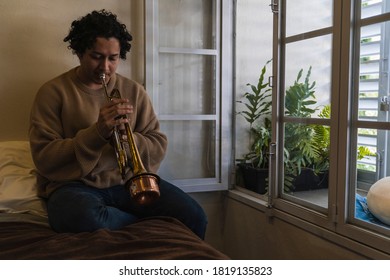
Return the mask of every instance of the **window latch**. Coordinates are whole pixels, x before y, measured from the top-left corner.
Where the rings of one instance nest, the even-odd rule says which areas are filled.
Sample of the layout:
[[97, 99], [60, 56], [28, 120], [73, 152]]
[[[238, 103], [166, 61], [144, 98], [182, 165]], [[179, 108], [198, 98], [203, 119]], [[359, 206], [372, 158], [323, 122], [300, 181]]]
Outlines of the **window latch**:
[[271, 11], [274, 13], [278, 13], [278, 0], [271, 0], [271, 5], [270, 3]]
[[390, 96], [383, 96], [382, 98], [381, 96], [380, 107], [380, 111], [382, 111], [386, 112], [390, 110]]

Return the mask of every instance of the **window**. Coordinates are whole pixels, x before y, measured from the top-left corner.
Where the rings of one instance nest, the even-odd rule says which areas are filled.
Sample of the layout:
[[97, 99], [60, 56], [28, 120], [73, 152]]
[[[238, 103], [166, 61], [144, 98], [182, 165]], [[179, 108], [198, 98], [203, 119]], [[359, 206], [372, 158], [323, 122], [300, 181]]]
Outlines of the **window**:
[[[309, 1], [299, 0], [238, 0], [232, 1], [146, 0], [146, 85], [164, 129], [170, 140], [167, 157], [160, 171], [161, 176], [174, 182], [187, 191], [221, 190], [229, 186], [229, 173], [235, 174], [233, 155], [238, 159], [250, 148], [247, 123], [237, 112], [242, 104], [233, 100], [232, 91], [237, 101], [241, 101], [250, 84], [256, 84], [263, 66], [271, 59], [263, 82], [272, 88], [271, 133], [271, 166], [268, 170], [268, 187], [264, 194], [257, 194], [252, 190], [237, 188], [259, 199], [262, 205], [275, 209], [278, 215], [285, 215], [286, 219], [293, 217], [300, 227], [314, 229], [343, 241], [354, 240], [366, 245], [367, 255], [389, 254], [389, 227], [361, 218], [357, 210], [372, 184], [390, 173], [388, 161], [389, 105], [389, 43], [390, 0], [362, 0], [350, 1], [328, 0]], [[307, 184], [308, 179], [298, 180], [298, 175], [306, 173], [315, 179], [314, 183]], [[178, 13], [169, 13], [173, 8]], [[311, 10], [303, 15], [301, 11]], [[234, 117], [236, 127], [231, 121]]]
[[[360, 30], [360, 51], [357, 57], [359, 57], [359, 81], [358, 91], [359, 95], [358, 100], [358, 119], [364, 121], [386, 121], [386, 113], [388, 89], [387, 82], [380, 73], [386, 71], [383, 67], [387, 56], [385, 49], [389, 39], [385, 34], [386, 28], [386, 24], [378, 23], [362, 26]], [[385, 174], [383, 161], [384, 155], [387, 151], [384, 139], [385, 135], [381, 133], [378, 135], [378, 130], [367, 128], [358, 128], [357, 135], [358, 135], [357, 148], [366, 151], [365, 156], [357, 159], [357, 187], [359, 192], [366, 193], [372, 183], [373, 183]], [[361, 17], [366, 19], [376, 15], [382, 14], [385, 7], [383, 1], [363, 1], [361, 9]]]
[[[254, 34], [268, 24], [273, 26], [273, 42], [272, 69], [266, 76], [272, 76], [273, 91], [272, 100], [272, 142], [276, 145], [274, 163], [269, 170], [269, 189], [262, 197], [252, 191], [248, 193], [263, 200], [265, 204], [289, 216], [293, 216], [304, 222], [300, 226], [308, 228], [312, 225], [359, 242], [386, 254], [390, 253], [389, 243], [390, 227], [361, 216], [361, 207], [366, 207], [365, 198], [370, 187], [381, 178], [390, 176], [388, 147], [389, 141], [390, 79], [389, 75], [390, 31], [390, 0], [337, 1], [333, 0], [306, 1], [302, 0], [260, 1], [250, 1], [236, 0], [236, 37], [240, 38], [244, 29], [247, 34]], [[240, 40], [236, 41], [236, 98], [242, 101], [246, 83], [255, 83], [261, 66], [269, 59], [268, 55], [260, 55], [258, 59], [246, 60], [246, 55], [254, 53], [259, 44], [247, 45]], [[273, 14], [268, 6], [272, 2], [274, 20], [265, 22], [266, 13]], [[246, 124], [237, 115], [237, 132]], [[263, 13], [254, 19], [250, 15], [257, 7]], [[240, 158], [247, 151], [237, 149], [236, 157]], [[247, 73], [249, 69], [256, 72], [251, 76]], [[243, 142], [236, 142], [236, 147], [241, 147]], [[243, 181], [237, 184], [243, 186]]]
[[[231, 74], [226, 69], [231, 69], [231, 58], [229, 58], [229, 47], [222, 51], [222, 42], [227, 36], [222, 36], [225, 32], [229, 32], [229, 24], [223, 25], [225, 21], [231, 21], [228, 15], [221, 22], [221, 13], [227, 14], [230, 5], [223, 5], [221, 0], [205, 0], [201, 1], [185, 0], [146, 0], [145, 4], [146, 48], [146, 88], [151, 97], [163, 131], [167, 134], [169, 140], [167, 154], [158, 173], [163, 177], [187, 191], [203, 191], [228, 189], [229, 173], [231, 158], [231, 117]], [[175, 9], [175, 13], [170, 12]]]
[[[310, 1], [295, 1], [283, 1], [286, 16], [285, 20], [281, 20], [281, 56], [279, 60], [283, 73], [284, 79], [280, 84], [280, 102], [284, 105], [281, 114], [282, 118], [279, 124], [280, 133], [279, 144], [279, 155], [285, 153], [284, 164], [279, 167], [284, 176], [284, 180], [279, 180], [279, 191], [286, 200], [298, 201], [323, 213], [327, 213], [329, 188], [328, 187], [329, 178], [333, 173], [330, 167], [335, 165], [330, 163], [330, 140], [335, 131], [330, 119], [330, 113], [333, 107], [331, 100], [333, 83], [332, 85], [332, 61], [334, 44], [333, 11], [333, 0]], [[299, 11], [305, 9], [311, 10], [310, 15], [303, 17]]]
[[[352, 85], [352, 101], [356, 100], [357, 108], [354, 108], [352, 119], [352, 138], [351, 155], [358, 155], [360, 150], [364, 152], [364, 157], [351, 157], [351, 168], [356, 171], [351, 173], [350, 183], [353, 187], [349, 195], [350, 201], [356, 200], [360, 202], [363, 207], [367, 207], [366, 196], [371, 186], [380, 179], [389, 176], [390, 172], [388, 165], [390, 153], [388, 148], [389, 130], [389, 84], [390, 78], [388, 74], [390, 29], [389, 30], [390, 16], [390, 1], [384, 0], [362, 0], [356, 11], [355, 34], [353, 64], [358, 66], [353, 68], [353, 80], [359, 81]], [[388, 230], [381, 227], [382, 223], [375, 218], [371, 219], [361, 216], [357, 210], [350, 207], [349, 216], [351, 222], [386, 234]]]

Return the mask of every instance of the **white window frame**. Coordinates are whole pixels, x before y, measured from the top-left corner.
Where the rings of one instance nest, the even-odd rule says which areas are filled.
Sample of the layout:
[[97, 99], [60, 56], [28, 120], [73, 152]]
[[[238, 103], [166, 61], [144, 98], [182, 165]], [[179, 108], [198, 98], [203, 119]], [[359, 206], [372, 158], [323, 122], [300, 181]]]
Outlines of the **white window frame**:
[[229, 175], [231, 170], [233, 161], [232, 144], [234, 140], [232, 132], [232, 110], [233, 106], [232, 93], [232, 46], [231, 41], [232, 35], [232, 6], [230, 1], [215, 0], [216, 6], [215, 24], [216, 38], [217, 40], [215, 49], [192, 49], [163, 47], [159, 47], [158, 0], [145, 0], [145, 86], [150, 96], [155, 107], [158, 108], [159, 96], [158, 92], [159, 70], [159, 54], [168, 53], [205, 55], [214, 56], [216, 61], [215, 85], [216, 89], [216, 110], [214, 115], [162, 115], [157, 109], [156, 114], [161, 121], [189, 120], [214, 120], [216, 124], [215, 138], [216, 156], [215, 168], [216, 172], [215, 178], [175, 179], [170, 180], [171, 182], [187, 192], [193, 192], [223, 190], [227, 190], [231, 183]]

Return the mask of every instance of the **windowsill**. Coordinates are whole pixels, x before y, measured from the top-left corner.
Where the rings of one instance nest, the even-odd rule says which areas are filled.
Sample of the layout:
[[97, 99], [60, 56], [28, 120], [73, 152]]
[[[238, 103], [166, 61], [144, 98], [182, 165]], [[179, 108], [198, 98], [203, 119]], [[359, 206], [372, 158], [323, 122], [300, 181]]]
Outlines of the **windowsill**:
[[231, 198], [245, 204], [246, 205], [256, 209], [260, 211], [265, 212], [268, 208], [267, 200], [267, 196], [254, 193], [240, 187], [235, 187], [235, 188], [228, 191], [227, 195]]

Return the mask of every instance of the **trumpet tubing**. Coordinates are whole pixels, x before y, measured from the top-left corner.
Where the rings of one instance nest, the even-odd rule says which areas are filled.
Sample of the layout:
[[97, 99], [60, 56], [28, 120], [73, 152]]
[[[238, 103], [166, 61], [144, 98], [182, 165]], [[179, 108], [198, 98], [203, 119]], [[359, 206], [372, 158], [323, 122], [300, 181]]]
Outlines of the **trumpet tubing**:
[[[160, 179], [158, 175], [148, 172], [145, 168], [141, 160], [137, 147], [135, 143], [134, 136], [129, 123], [125, 123], [125, 140], [123, 140], [122, 134], [118, 126], [114, 127], [112, 140], [118, 164], [119, 170], [123, 179], [126, 177], [126, 167], [132, 168], [133, 175], [125, 184], [126, 187], [135, 201], [139, 204], [146, 205], [151, 203], [158, 199], [160, 195], [159, 186]], [[120, 93], [117, 89], [114, 89], [111, 94], [108, 93], [107, 86], [105, 79], [105, 74], [101, 74], [100, 76], [105, 92], [108, 101], [111, 101], [115, 98], [121, 98]], [[130, 158], [128, 158], [126, 146], [127, 144]], [[125, 118], [127, 116], [121, 116]]]

